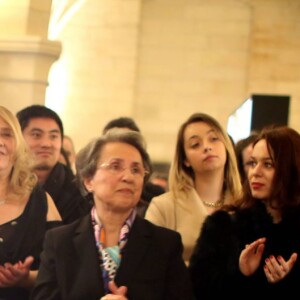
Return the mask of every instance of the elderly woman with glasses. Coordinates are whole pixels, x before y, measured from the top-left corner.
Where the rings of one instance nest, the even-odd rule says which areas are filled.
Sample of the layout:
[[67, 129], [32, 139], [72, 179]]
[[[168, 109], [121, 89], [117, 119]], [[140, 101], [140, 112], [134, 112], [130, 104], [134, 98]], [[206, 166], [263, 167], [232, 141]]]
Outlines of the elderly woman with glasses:
[[45, 239], [44, 250], [41, 256], [41, 264], [37, 282], [32, 294], [32, 299], [48, 299], [97, 300], [174, 299], [180, 299], [185, 300], [192, 299], [190, 283], [187, 269], [182, 258], [183, 247], [180, 235], [176, 232], [165, 228], [159, 227], [140, 217], [136, 213], [136, 206], [140, 198], [143, 186], [150, 174], [151, 164], [142, 136], [138, 132], [113, 129], [102, 136], [92, 141], [78, 153], [76, 162], [77, 176], [83, 191], [93, 197], [94, 205], [89, 214], [71, 224], [63, 226], [57, 230], [50, 230]]

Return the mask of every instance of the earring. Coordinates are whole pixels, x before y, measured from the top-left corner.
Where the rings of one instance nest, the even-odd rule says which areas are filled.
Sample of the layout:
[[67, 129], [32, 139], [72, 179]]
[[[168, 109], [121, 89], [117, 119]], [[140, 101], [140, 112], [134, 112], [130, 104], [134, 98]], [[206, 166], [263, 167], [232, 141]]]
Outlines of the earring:
[[184, 161], [184, 165], [187, 167], [190, 167], [191, 166], [189, 162], [188, 161]]

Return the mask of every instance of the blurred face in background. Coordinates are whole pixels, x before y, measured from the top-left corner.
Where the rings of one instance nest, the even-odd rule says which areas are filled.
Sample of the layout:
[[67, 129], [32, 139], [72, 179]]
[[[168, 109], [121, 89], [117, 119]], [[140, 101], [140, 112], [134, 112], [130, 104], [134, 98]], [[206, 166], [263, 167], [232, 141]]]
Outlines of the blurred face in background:
[[242, 156], [244, 171], [247, 176], [248, 172], [250, 166], [249, 165], [249, 161], [250, 163], [253, 148], [253, 144], [251, 144], [247, 146], [242, 152]]
[[63, 142], [63, 147], [65, 151], [71, 165], [72, 166], [74, 165], [76, 157], [76, 155], [73, 142], [72, 141], [69, 137], [65, 136], [64, 135]]

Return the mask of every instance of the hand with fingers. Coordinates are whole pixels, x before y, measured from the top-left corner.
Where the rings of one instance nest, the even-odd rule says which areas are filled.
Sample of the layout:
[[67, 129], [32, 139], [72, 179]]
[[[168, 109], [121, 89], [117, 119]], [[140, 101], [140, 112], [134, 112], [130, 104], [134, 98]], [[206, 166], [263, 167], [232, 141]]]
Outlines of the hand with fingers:
[[110, 282], [109, 283], [109, 288], [111, 292], [112, 293], [105, 295], [106, 296], [100, 298], [100, 300], [128, 300], [128, 298], [126, 296], [127, 291], [127, 287], [126, 286], [122, 286], [118, 287], [115, 283], [116, 282], [112, 281]]
[[3, 288], [17, 286], [23, 286], [23, 281], [24, 283], [27, 279], [29, 275], [30, 271], [30, 267], [34, 260], [33, 257], [29, 256], [23, 261], [25, 262], [20, 261], [14, 264], [8, 263], [8, 262], [3, 265], [0, 266], [0, 287]]
[[265, 259], [264, 271], [267, 278], [268, 282], [272, 283], [276, 283], [278, 282], [287, 276], [293, 267], [297, 259], [297, 253], [293, 253], [287, 261], [285, 261], [283, 257], [278, 255], [276, 259], [272, 254], [269, 258]]
[[242, 273], [246, 276], [251, 276], [258, 268], [260, 264], [262, 257], [263, 252], [265, 248], [265, 244], [266, 238], [260, 238], [250, 244], [246, 245], [244, 250], [243, 248], [239, 258], [239, 268]]

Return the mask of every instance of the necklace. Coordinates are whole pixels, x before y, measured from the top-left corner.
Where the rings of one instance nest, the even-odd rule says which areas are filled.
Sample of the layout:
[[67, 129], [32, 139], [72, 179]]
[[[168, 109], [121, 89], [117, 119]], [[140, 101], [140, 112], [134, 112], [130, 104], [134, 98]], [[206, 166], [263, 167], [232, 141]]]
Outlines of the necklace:
[[202, 200], [202, 201], [205, 206], [217, 208], [217, 207], [221, 207], [224, 203], [224, 198], [222, 198], [215, 202], [210, 202]]

